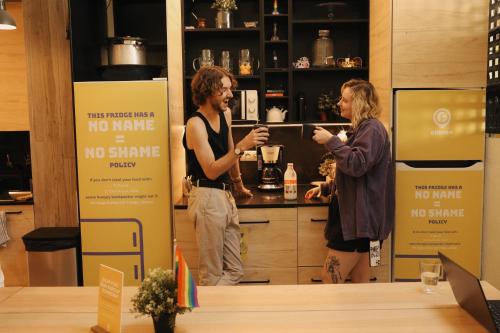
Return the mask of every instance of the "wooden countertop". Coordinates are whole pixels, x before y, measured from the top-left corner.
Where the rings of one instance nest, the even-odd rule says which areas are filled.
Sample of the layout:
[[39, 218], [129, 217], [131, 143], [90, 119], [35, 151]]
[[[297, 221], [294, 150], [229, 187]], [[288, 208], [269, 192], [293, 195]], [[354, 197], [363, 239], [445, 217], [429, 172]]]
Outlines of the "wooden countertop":
[[[251, 186], [247, 187], [253, 192], [253, 198], [235, 198], [236, 204], [238, 208], [277, 208], [317, 206], [328, 206], [328, 199], [323, 197], [311, 199], [304, 199], [304, 196], [307, 191], [313, 187], [309, 185], [301, 184], [298, 187], [297, 200], [284, 200], [283, 190], [274, 192], [270, 191], [267, 192], [259, 190], [256, 186]], [[174, 206], [175, 209], [187, 209], [188, 197], [182, 197]]]
[[[200, 307], [191, 312], [177, 317], [176, 333], [207, 332], [227, 333], [242, 332], [285, 332], [289, 333], [324, 332], [487, 332], [477, 322], [458, 306], [447, 282], [440, 282], [436, 293], [428, 295], [422, 292], [420, 283], [407, 283], [323, 285], [251, 286], [223, 287], [198, 287]], [[89, 332], [89, 327], [95, 324], [97, 307], [97, 287], [30, 287], [26, 288], [0, 288], [0, 332], [48, 332]], [[136, 318], [134, 313], [130, 313], [130, 297], [135, 293], [136, 287], [126, 287], [124, 292], [122, 333], [153, 332], [152, 321], [149, 317]], [[500, 300], [500, 292], [486, 282], [482, 282], [487, 298]]]

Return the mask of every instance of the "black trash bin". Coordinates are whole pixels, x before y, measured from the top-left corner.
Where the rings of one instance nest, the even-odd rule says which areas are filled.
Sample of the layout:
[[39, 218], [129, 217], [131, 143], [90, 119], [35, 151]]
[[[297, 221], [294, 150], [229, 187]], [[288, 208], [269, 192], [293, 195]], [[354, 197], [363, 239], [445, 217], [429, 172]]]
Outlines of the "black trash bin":
[[80, 238], [80, 229], [77, 227], [46, 227], [35, 229], [22, 237], [28, 256], [29, 282], [29, 286], [74, 286], [81, 285], [81, 261]]

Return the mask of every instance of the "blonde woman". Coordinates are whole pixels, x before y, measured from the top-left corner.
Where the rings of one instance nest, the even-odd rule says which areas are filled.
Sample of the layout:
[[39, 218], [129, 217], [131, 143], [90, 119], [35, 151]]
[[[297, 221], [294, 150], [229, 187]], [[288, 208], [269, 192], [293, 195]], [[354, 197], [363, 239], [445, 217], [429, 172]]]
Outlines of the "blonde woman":
[[334, 181], [330, 184], [324, 184], [319, 188], [309, 190], [306, 194], [306, 198], [311, 198], [321, 192], [322, 196], [332, 194], [329, 209], [329, 219], [325, 233], [329, 250], [323, 268], [322, 276], [324, 283], [343, 283], [349, 275], [354, 283], [370, 282], [369, 260], [370, 240], [382, 241], [388, 237], [394, 225], [394, 170], [391, 156], [389, 135], [379, 119], [380, 109], [376, 92], [372, 84], [363, 80], [351, 80], [343, 84], [341, 91], [341, 98], [338, 104], [343, 117], [351, 120], [353, 132], [345, 142], [321, 127], [315, 129], [313, 138], [317, 143], [322, 144], [334, 155], [336, 163], [336, 173]]

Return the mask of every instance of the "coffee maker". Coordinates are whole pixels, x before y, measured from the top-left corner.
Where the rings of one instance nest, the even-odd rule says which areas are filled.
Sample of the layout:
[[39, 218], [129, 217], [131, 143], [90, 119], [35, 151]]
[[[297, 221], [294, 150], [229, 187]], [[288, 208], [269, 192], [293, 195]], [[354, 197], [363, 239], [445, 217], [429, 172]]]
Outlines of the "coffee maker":
[[283, 189], [283, 174], [282, 167], [283, 151], [284, 145], [264, 145], [257, 147], [257, 160], [258, 182], [259, 183], [258, 187], [260, 190], [269, 191], [279, 190]]

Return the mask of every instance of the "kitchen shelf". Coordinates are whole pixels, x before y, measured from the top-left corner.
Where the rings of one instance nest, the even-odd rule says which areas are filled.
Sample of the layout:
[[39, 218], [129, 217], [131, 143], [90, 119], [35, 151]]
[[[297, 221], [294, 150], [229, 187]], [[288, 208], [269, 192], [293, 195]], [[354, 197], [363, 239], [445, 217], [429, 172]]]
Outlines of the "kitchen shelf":
[[288, 72], [288, 68], [264, 68], [264, 72], [269, 73], [283, 73]]
[[293, 72], [329, 72], [327, 71], [336, 72], [357, 72], [368, 71], [368, 67], [356, 68], [351, 68], [331, 67], [311, 67], [309, 68], [295, 68], [294, 67]]
[[[194, 108], [191, 101], [191, 92], [187, 81], [193, 78], [194, 72], [191, 65], [193, 60], [199, 57], [202, 49], [211, 48], [215, 55], [215, 63], [219, 64], [221, 50], [230, 50], [234, 72], [238, 72], [239, 56], [240, 49], [250, 49], [255, 75], [249, 76], [234, 75], [239, 82], [238, 90], [258, 90], [258, 106], [260, 122], [266, 119], [265, 109], [271, 104], [276, 103], [288, 109], [287, 122], [319, 122], [319, 116], [315, 113], [318, 97], [323, 93], [331, 91], [338, 93], [343, 83], [352, 78], [368, 79], [368, 67], [358, 68], [322, 68], [294, 69], [292, 63], [304, 55], [311, 59], [312, 46], [318, 35], [317, 29], [334, 29], [332, 38], [335, 44], [336, 57], [358, 56], [365, 60], [364, 64], [368, 65], [369, 51], [369, 16], [370, 0], [349, 1], [336, 11], [334, 19], [327, 19], [327, 10], [318, 6], [325, 0], [278, 0], [279, 15], [272, 15], [273, 0], [237, 0], [239, 9], [233, 16], [235, 29], [218, 29], [213, 27], [214, 11], [210, 7], [211, 1], [182, 0], [183, 25], [184, 76], [185, 80], [184, 95], [185, 109], [190, 110]], [[187, 29], [184, 27], [196, 25], [191, 12], [200, 17], [208, 18], [210, 28], [202, 28]], [[307, 113], [300, 113], [295, 98], [299, 93], [305, 95]], [[265, 96], [266, 89], [281, 89], [286, 91], [286, 96]], [[243, 28], [244, 21], [258, 21], [258, 28]], [[280, 40], [272, 41], [275, 22]], [[276, 65], [275, 55], [279, 61]]]
[[236, 28], [201, 28], [203, 29], [198, 28], [192, 29], [184, 28], [184, 32], [188, 34], [218, 34], [239, 33], [256, 33], [260, 32], [260, 28], [249, 28], [240, 27]]
[[293, 24], [305, 24], [303, 25], [311, 24], [309, 25], [318, 24], [349, 24], [353, 23], [357, 24], [362, 23], [367, 23], [370, 21], [367, 19], [332, 19], [334, 20], [326, 19], [295, 19], [297, 20], [293, 20]]
[[267, 99], [288, 99], [288, 96], [263, 96]]
[[288, 14], [284, 13], [282, 14], [275, 15], [271, 14], [264, 14], [264, 17], [288, 17]]
[[[260, 76], [258, 75], [234, 75], [233, 73], [234, 78], [238, 80], [256, 80], [260, 79]], [[194, 76], [195, 75], [187, 75], [189, 76], [185, 76], [186, 81], [187, 80], [191, 80]]]
[[266, 45], [271, 44], [287, 44], [288, 42], [288, 40], [281, 40], [273, 41], [267, 40], [264, 42]]

